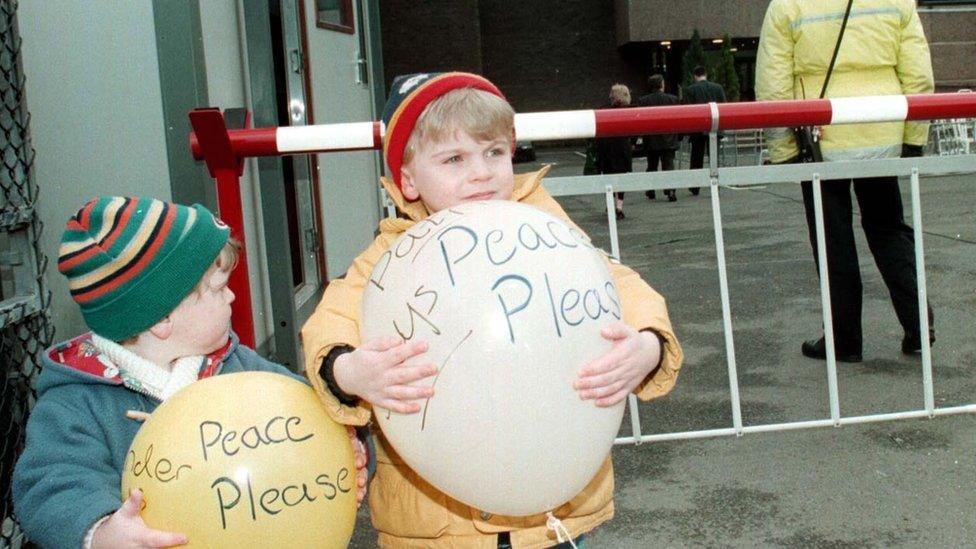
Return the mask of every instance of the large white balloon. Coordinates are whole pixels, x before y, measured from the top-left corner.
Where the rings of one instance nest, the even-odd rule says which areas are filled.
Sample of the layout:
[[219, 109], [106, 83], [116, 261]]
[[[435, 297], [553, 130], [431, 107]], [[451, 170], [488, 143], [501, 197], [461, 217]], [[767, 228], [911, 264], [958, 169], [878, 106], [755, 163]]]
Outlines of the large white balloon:
[[433, 361], [440, 371], [430, 382], [436, 391], [417, 414], [403, 415], [375, 409], [379, 424], [399, 455], [426, 480], [457, 500], [484, 511], [519, 517], [554, 509], [580, 492], [592, 479], [608, 455], [622, 418], [623, 404], [610, 408], [597, 408], [592, 401], [582, 401], [572, 386], [581, 366], [609, 350], [610, 344], [600, 336], [600, 329], [622, 317], [620, 301], [603, 256], [580, 231], [535, 208], [510, 201], [469, 202], [437, 213], [413, 226], [380, 258], [367, 284], [363, 302], [363, 339], [390, 334], [429, 342], [429, 350], [411, 363]]

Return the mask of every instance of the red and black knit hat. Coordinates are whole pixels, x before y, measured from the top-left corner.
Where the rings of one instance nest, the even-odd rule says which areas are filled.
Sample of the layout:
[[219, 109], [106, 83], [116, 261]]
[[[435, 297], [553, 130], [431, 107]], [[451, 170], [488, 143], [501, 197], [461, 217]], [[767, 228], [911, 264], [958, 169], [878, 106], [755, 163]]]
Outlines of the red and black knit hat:
[[391, 174], [397, 186], [402, 188], [401, 181], [402, 158], [406, 145], [421, 114], [432, 101], [454, 89], [469, 88], [483, 90], [504, 99], [504, 95], [490, 81], [479, 75], [461, 72], [450, 72], [446, 73], [423, 73], [397, 76], [393, 81], [389, 98], [385, 106], [382, 121], [385, 126], [384, 145], [384, 155]]
[[229, 238], [229, 228], [202, 205], [184, 206], [148, 198], [101, 197], [91, 200], [68, 221], [61, 240], [58, 268], [67, 278], [72, 297], [79, 305], [86, 323], [92, 331], [110, 340], [121, 341], [145, 331], [174, 310], [199, 282]]

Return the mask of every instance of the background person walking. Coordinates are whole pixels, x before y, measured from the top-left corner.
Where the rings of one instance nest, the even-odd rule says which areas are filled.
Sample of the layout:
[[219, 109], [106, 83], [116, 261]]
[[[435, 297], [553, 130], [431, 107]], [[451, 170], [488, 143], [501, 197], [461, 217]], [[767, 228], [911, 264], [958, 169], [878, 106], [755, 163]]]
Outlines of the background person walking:
[[[629, 136], [601, 138], [596, 140], [596, 163], [597, 173], [602, 174], [631, 173], [632, 169], [632, 142]], [[611, 87], [609, 98], [610, 108], [625, 108], [631, 106], [631, 96], [629, 88], [625, 85], [617, 83]], [[615, 197], [615, 211], [617, 220], [625, 217], [622, 207], [623, 205], [624, 192], [616, 192]]]
[[[700, 104], [713, 102], [722, 103], [726, 101], [726, 97], [724, 89], [721, 85], [708, 81], [706, 68], [697, 65], [692, 72], [694, 83], [685, 88], [683, 98], [684, 103], [693, 104]], [[708, 133], [696, 133], [689, 136], [691, 146], [690, 169], [699, 169], [703, 167], [705, 150], [707, 146]], [[698, 195], [701, 190], [697, 186], [689, 189], [693, 195]]]
[[[658, 134], [643, 136], [644, 153], [647, 158], [647, 172], [657, 171], [659, 162], [662, 171], [670, 171], [674, 169], [674, 159], [679, 140], [676, 134]], [[648, 78], [648, 83], [651, 93], [640, 97], [638, 101], [638, 106], [658, 106], [675, 105], [680, 102], [677, 97], [664, 91], [664, 77], [660, 74], [654, 74]], [[665, 189], [664, 193], [670, 202], [676, 201], [676, 191], [672, 189]], [[655, 199], [655, 190], [649, 190], [645, 192], [648, 199]]]

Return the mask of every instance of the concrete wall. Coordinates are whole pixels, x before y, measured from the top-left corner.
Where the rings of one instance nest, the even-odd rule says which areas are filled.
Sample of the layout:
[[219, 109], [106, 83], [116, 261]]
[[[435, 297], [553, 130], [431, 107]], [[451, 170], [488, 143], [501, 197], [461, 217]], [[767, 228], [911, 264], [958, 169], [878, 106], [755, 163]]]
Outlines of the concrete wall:
[[171, 200], [153, 17], [151, 3], [92, 0], [81, 6], [69, 0], [20, 2], [18, 12], [28, 107], [32, 115], [31, 136], [36, 153], [34, 175], [40, 187], [39, 214], [46, 226], [40, 243], [50, 259], [47, 281], [53, 295], [51, 310], [57, 339], [70, 337], [86, 330], [77, 307], [70, 298], [65, 278], [56, 271], [58, 247], [64, 224], [88, 199], [100, 195], [147, 195]]
[[768, 0], [617, 0], [617, 16], [620, 21], [619, 27], [625, 32], [618, 33], [617, 43], [621, 45], [631, 42], [640, 42], [683, 39], [688, 39], [696, 28], [704, 39], [720, 38], [727, 33], [734, 37], [751, 37], [759, 34]]

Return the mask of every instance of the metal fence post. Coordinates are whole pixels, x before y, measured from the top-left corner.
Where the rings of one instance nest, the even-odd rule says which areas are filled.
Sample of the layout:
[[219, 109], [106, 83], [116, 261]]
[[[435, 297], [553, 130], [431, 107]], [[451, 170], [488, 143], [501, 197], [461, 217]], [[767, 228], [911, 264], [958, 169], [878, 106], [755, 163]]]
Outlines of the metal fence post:
[[718, 160], [717, 149], [717, 131], [714, 127], [709, 136], [709, 154], [710, 190], [717, 261], [719, 274], [719, 279], [725, 341], [733, 422], [733, 427], [737, 435], [742, 435], [742, 417], [731, 318], [731, 311], [725, 253], [720, 201]]
[[917, 165], [912, 168], [910, 181], [911, 187], [913, 226], [915, 246], [915, 252], [919, 314], [919, 324], [922, 344], [921, 348], [922, 352], [924, 405], [931, 418], [934, 414], [934, 394], [931, 355], [931, 347], [928, 335], [930, 329], [928, 316], [926, 279], [924, 261], [923, 234], [921, 215], [919, 179], [919, 172]]
[[825, 341], [828, 375], [828, 387], [831, 418], [835, 426], [840, 425], [840, 414], [833, 327], [832, 322], [831, 294], [830, 290], [824, 226], [821, 181], [820, 173], [814, 173], [812, 184], [814, 203], [818, 259], [818, 264], [820, 279]]

